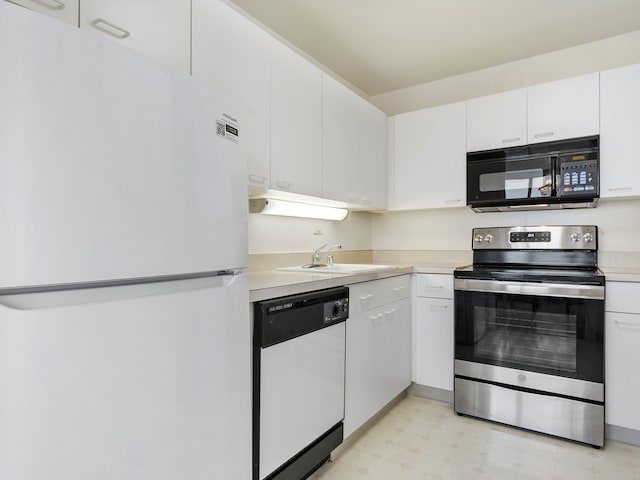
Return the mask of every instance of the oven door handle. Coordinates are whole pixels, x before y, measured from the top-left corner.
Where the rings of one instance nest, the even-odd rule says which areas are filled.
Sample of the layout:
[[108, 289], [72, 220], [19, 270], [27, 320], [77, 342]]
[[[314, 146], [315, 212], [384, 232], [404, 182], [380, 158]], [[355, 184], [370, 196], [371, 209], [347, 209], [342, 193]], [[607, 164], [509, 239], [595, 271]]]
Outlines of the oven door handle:
[[604, 300], [605, 291], [604, 286], [596, 285], [567, 284], [551, 283], [516, 282], [510, 281], [480, 280], [455, 278], [454, 281], [454, 290], [459, 291], [478, 292], [538, 296], [571, 298], [601, 300]]

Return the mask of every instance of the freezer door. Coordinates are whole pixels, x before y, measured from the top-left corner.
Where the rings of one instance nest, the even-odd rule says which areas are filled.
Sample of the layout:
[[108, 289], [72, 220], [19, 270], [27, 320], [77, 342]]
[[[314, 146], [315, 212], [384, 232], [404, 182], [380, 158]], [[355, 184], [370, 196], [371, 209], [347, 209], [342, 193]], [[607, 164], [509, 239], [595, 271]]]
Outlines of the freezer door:
[[63, 24], [7, 2], [0, 2], [0, 44], [12, 47], [0, 49], [0, 68], [12, 74], [0, 76], [0, 288], [157, 276], [241, 268], [247, 265], [247, 188], [241, 112], [233, 101], [209, 93], [190, 77], [154, 62], [145, 56], [86, 31]]
[[0, 478], [15, 480], [172, 480], [251, 479], [251, 430], [250, 333], [246, 276], [240, 275], [138, 286], [0, 297]]

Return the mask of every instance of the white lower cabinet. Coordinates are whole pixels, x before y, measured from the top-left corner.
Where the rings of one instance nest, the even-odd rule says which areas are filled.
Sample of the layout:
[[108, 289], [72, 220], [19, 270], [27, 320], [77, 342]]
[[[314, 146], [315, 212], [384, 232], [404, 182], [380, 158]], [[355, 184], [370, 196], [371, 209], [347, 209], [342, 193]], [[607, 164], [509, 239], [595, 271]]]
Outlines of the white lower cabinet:
[[413, 380], [417, 384], [448, 391], [453, 391], [454, 324], [453, 307], [453, 276], [446, 274], [418, 274], [417, 279], [417, 293], [414, 355], [414, 369]]
[[350, 316], [347, 321], [346, 372], [344, 434], [345, 438], [355, 431], [411, 384], [411, 275], [405, 275], [350, 285]]
[[640, 368], [640, 303], [640, 283], [620, 282], [608, 282], [606, 287], [605, 368], [606, 397], [605, 418], [606, 423], [612, 425], [640, 431], [640, 410], [637, 403], [640, 398], [640, 383], [637, 379]]

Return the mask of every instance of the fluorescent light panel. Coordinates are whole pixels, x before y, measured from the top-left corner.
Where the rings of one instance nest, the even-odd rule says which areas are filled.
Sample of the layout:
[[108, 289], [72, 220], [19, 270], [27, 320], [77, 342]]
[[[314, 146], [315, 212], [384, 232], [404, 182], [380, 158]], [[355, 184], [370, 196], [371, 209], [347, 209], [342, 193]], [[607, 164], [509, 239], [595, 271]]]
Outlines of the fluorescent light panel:
[[349, 214], [347, 209], [287, 201], [283, 200], [259, 198], [261, 199], [249, 199], [249, 213], [259, 213], [271, 215], [286, 216], [331, 220], [343, 220]]

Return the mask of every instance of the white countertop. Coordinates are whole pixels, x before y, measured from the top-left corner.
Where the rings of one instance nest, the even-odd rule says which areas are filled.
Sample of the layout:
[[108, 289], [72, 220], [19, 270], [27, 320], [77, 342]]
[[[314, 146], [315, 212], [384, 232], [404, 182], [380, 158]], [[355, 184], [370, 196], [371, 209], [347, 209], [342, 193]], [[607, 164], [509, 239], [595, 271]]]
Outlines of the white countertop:
[[[455, 268], [461, 265], [451, 265], [439, 264], [437, 265], [399, 265], [392, 268], [374, 272], [351, 274], [332, 274], [308, 272], [297, 272], [278, 270], [257, 271], [248, 273], [250, 293], [250, 301], [252, 302], [324, 289], [395, 276], [405, 274], [419, 273], [444, 274], [452, 274]], [[640, 283], [640, 269], [633, 267], [601, 267], [607, 281], [636, 282]]]
[[322, 289], [335, 287], [406, 274], [419, 273], [430, 273], [451, 274], [456, 266], [447, 266], [443, 265], [433, 266], [417, 266], [399, 265], [389, 269], [372, 272], [353, 274], [332, 274], [308, 272], [295, 272], [279, 270], [272, 270], [252, 272], [248, 273], [250, 293], [250, 301], [253, 302]]

